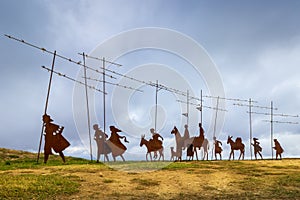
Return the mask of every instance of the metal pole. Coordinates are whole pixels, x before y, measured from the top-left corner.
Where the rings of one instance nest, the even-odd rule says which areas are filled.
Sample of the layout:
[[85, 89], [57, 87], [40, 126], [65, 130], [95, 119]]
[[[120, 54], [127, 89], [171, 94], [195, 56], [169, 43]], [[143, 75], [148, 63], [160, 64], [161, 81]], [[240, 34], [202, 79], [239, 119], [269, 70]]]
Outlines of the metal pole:
[[186, 115], [187, 119], [187, 126], [189, 122], [189, 90], [187, 90], [187, 117]]
[[[213, 133], [213, 137], [215, 137], [216, 128], [217, 122], [218, 109], [219, 103], [219, 95], [217, 98], [216, 108], [215, 119], [214, 129]], [[212, 155], [211, 160], [213, 160], [213, 154], [214, 146], [212, 149]]]
[[[106, 91], [104, 90], [106, 90], [105, 85], [105, 59], [104, 56], [102, 60], [103, 76], [103, 128], [105, 135], [106, 133], [106, 99], [105, 95]], [[105, 161], [105, 154], [104, 156], [104, 163]]]
[[200, 101], [200, 113], [201, 125], [202, 123], [202, 111], [203, 107], [202, 106], [202, 100], [203, 96], [202, 95], [202, 91], [201, 89], [200, 96], [201, 94]]
[[271, 122], [270, 120], [271, 124], [271, 146], [272, 160], [273, 158], [273, 147], [272, 149], [273, 143], [273, 101], [271, 101]]
[[[49, 81], [47, 94], [46, 101], [45, 105], [44, 114], [46, 114], [48, 105], [48, 103], [50, 92], [52, 82], [52, 78], [54, 69], [55, 59], [56, 55], [56, 51], [54, 51], [53, 57], [51, 70], [50, 75]], [[39, 146], [38, 150], [37, 163], [38, 163], [40, 155], [42, 140], [43, 133], [44, 129], [44, 123], [43, 121], [42, 125], [40, 137]]]
[[92, 157], [92, 148], [91, 137], [90, 122], [89, 106], [88, 95], [87, 81], [86, 66], [85, 59], [85, 55], [83, 52], [83, 59], [84, 71], [85, 87], [86, 102], [87, 114], [87, 119], [88, 131], [89, 137], [90, 149], [90, 153], [91, 161], [93, 160]]
[[251, 143], [252, 139], [252, 118], [251, 114], [252, 110], [251, 112], [252, 108], [252, 101], [250, 97], [249, 102], [249, 121], [250, 135], [250, 145], [249, 143], [250, 147], [250, 151], [251, 161], [252, 159], [252, 147]]
[[157, 110], [158, 96], [158, 80], [156, 80], [156, 89], [155, 104], [155, 131], [156, 133], [157, 125]]

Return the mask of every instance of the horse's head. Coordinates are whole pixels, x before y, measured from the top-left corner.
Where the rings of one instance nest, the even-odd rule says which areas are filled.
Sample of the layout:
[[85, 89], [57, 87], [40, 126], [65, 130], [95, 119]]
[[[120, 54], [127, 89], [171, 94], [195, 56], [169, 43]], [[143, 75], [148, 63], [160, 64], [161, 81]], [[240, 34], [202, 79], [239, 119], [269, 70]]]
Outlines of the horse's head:
[[142, 147], [145, 143], [145, 135], [141, 135], [140, 147]]
[[176, 135], [178, 131], [177, 127], [175, 125], [173, 129], [172, 128], [171, 134], [175, 134]]
[[228, 136], [227, 143], [228, 145], [231, 141], [232, 143], [232, 137], [234, 136]]

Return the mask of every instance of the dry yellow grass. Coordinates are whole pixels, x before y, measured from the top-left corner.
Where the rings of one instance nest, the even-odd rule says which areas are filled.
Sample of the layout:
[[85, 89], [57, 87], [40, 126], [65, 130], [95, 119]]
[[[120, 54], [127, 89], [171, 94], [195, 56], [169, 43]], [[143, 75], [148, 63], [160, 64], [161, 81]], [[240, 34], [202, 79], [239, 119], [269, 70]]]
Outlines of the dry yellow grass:
[[54, 174], [60, 177], [77, 177], [72, 181], [79, 182], [78, 191], [71, 194], [58, 194], [53, 196], [54, 199], [161, 199], [198, 199], [202, 198], [207, 199], [300, 199], [300, 159], [285, 159], [283, 160], [241, 161], [199, 161], [176, 163], [166, 163], [165, 168], [152, 171], [143, 170], [154, 164], [153, 163], [141, 162], [128, 162], [119, 164], [127, 171], [116, 170], [111, 168], [106, 165], [94, 163], [75, 163], [64, 165], [60, 164], [56, 165], [48, 165], [40, 164], [37, 168], [13, 169], [8, 169], [0, 171], [0, 177], [4, 174], [21, 175], [19, 174], [49, 175]]

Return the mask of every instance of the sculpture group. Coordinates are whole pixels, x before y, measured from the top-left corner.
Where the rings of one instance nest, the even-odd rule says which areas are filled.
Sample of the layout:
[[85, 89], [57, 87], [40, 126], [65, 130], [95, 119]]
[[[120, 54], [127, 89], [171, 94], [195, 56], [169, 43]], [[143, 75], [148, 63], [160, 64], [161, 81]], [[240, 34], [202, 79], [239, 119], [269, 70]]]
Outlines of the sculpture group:
[[[204, 154], [203, 155], [202, 160], [208, 160], [209, 141], [204, 134], [205, 133], [201, 123], [199, 123], [199, 134], [196, 136], [190, 137], [187, 124], [185, 127], [184, 133], [183, 137], [175, 125], [171, 132], [175, 137], [176, 147], [171, 147], [171, 156], [170, 160], [177, 161], [183, 161], [183, 152], [186, 148], [186, 160], [193, 160], [195, 155], [197, 160], [199, 160], [197, 151], [203, 149]], [[104, 155], [104, 160], [109, 161], [108, 155], [111, 154], [115, 162], [117, 157], [121, 157], [122, 161], [126, 161], [123, 155], [128, 148], [123, 144], [122, 139], [125, 143], [129, 143], [126, 137], [119, 134], [122, 131], [114, 126], [109, 126], [111, 134], [110, 137], [100, 129], [98, 125], [94, 123], [93, 128], [95, 132], [94, 139], [97, 144], [97, 163], [100, 159], [100, 155]], [[44, 163], [47, 162], [49, 155], [53, 154], [52, 149], [61, 156], [64, 163], [65, 159], [63, 152], [70, 144], [63, 136], [62, 133], [65, 127], [54, 124], [53, 121], [49, 115], [45, 114], [43, 117], [45, 141], [44, 152]], [[140, 147], [146, 146], [147, 150], [146, 155], [146, 161], [160, 160], [165, 161], [163, 142], [164, 138], [151, 127], [150, 131], [152, 135], [151, 139], [147, 140], [144, 135], [141, 136]], [[240, 136], [233, 140], [233, 136], [228, 136], [227, 143], [231, 148], [229, 160], [234, 159], [234, 151], [240, 151], [239, 160], [244, 159], [245, 151], [245, 147]], [[219, 156], [220, 160], [222, 160], [222, 142], [213, 137], [215, 159], [217, 160], [217, 153]], [[253, 143], [255, 159], [257, 159], [257, 154], [263, 159], [261, 152], [263, 151], [257, 138], [253, 138]], [[277, 139], [274, 139], [274, 148], [276, 152], [276, 159], [282, 159], [281, 155], [284, 151]]]

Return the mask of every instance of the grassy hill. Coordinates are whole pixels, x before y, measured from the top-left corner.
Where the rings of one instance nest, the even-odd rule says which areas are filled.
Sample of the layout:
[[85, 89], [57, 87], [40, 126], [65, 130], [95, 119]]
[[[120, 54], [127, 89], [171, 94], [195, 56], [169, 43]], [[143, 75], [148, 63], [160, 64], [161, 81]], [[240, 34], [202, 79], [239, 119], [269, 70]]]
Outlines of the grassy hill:
[[[166, 162], [122, 162], [112, 163], [112, 167], [99, 163], [92, 162], [83, 159], [67, 157], [67, 164], [62, 164], [60, 157], [54, 156], [50, 156], [49, 161], [46, 165], [42, 163], [43, 158], [41, 158], [40, 163], [36, 163], [36, 154], [26, 152], [4, 149], [0, 149], [0, 199], [198, 199], [202, 198], [207, 199], [300, 199], [300, 159], [295, 159], [252, 161], [197, 161], [176, 163]], [[157, 168], [157, 170], [148, 171], [151, 169]], [[115, 170], [120, 167], [123, 170]]]

